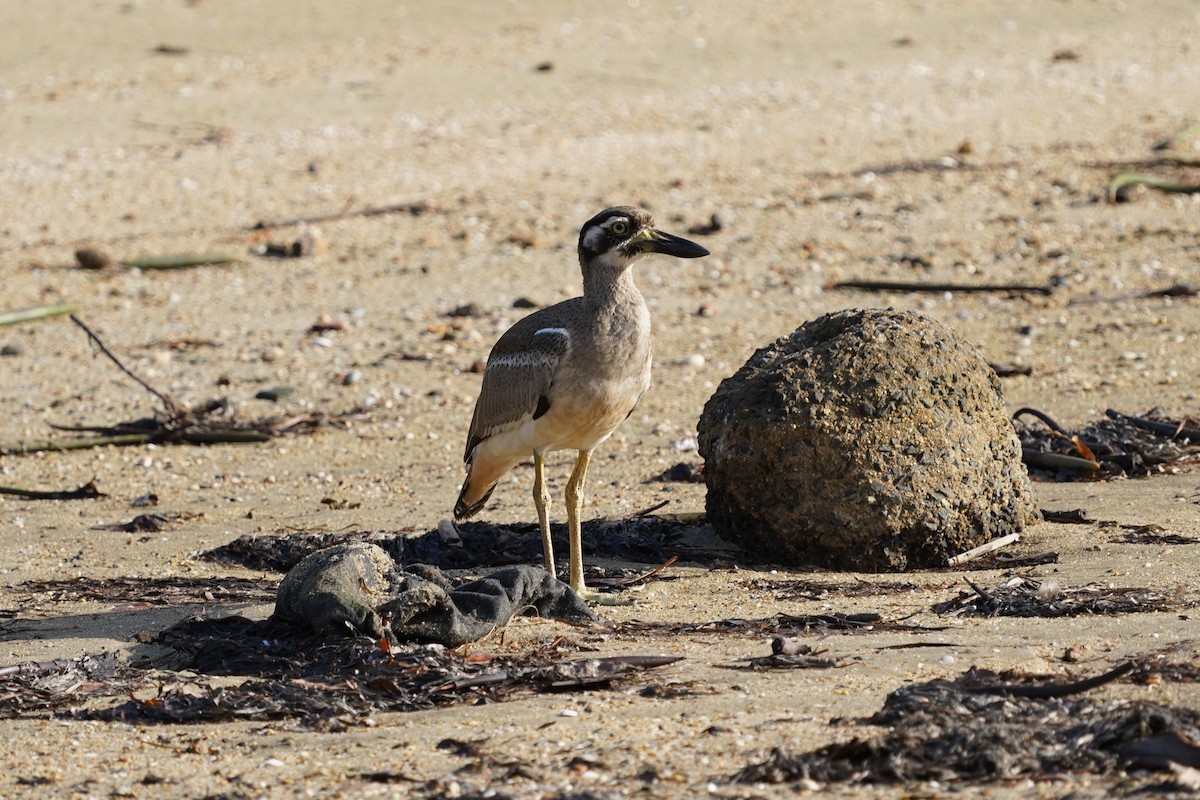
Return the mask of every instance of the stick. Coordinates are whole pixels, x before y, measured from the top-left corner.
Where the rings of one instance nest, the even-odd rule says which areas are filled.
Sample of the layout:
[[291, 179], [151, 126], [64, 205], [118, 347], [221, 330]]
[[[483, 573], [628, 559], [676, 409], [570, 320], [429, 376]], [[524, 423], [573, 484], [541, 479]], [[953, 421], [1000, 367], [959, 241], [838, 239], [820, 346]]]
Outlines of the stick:
[[215, 253], [197, 254], [184, 253], [156, 256], [146, 256], [120, 261], [123, 266], [134, 267], [146, 270], [165, 270], [186, 268], [198, 266], [221, 265], [237, 262], [239, 258], [233, 255], [222, 253]]
[[428, 202], [421, 200], [416, 200], [375, 207], [365, 207], [355, 210], [344, 209], [336, 212], [271, 221], [260, 221], [246, 230], [261, 230], [269, 228], [289, 227], [314, 223], [338, 220], [354, 217], [363, 217], [378, 216], [396, 213], [406, 213], [417, 216], [428, 210]]
[[645, 517], [662, 508], [672, 502], [668, 499], [660, 502], [650, 507], [627, 515], [626, 519], [633, 519]]
[[4, 326], [55, 317], [74, 313], [78, 310], [78, 306], [69, 304], [43, 306], [29, 309], [4, 312], [0, 312], [0, 326]]
[[962, 687], [965, 691], [976, 694], [990, 694], [1042, 699], [1060, 697], [1087, 691], [1113, 681], [1133, 670], [1135, 665], [1132, 661], [1128, 661], [1111, 670], [1093, 677], [1069, 683], [1063, 683], [1036, 685], [995, 685], [970, 688]]
[[667, 561], [660, 565], [635, 576], [620, 578], [604, 578], [592, 579], [591, 583], [595, 585], [611, 587], [619, 587], [628, 586], [644, 580], [661, 572], [669, 567], [678, 560], [678, 556], [671, 556]]
[[108, 496], [99, 491], [93, 480], [73, 490], [57, 491], [30, 490], [4, 486], [0, 486], [0, 494], [17, 496], [32, 500], [60, 500], [83, 499], [92, 499]]
[[123, 372], [155, 396], [162, 402], [169, 417], [175, 418], [179, 416], [179, 410], [174, 401], [168, 396], [158, 391], [130, 370], [106, 347], [101, 339], [76, 315], [72, 313], [71, 320], [85, 331], [90, 340]]
[[151, 433], [144, 434], [129, 434], [69, 439], [60, 441], [46, 440], [33, 440], [26, 442], [19, 442], [13, 445], [0, 445], [0, 454], [19, 454], [43, 451], [59, 451], [87, 449], [111, 445], [116, 446], [125, 446], [143, 444], [151, 440]]
[[968, 562], [1020, 540], [1020, 534], [1014, 533], [993, 540], [948, 559], [947, 566], [957, 566]]
[[1016, 284], [963, 284], [860, 280], [850, 280], [833, 283], [829, 288], [836, 289], [859, 289], [873, 291], [944, 292], [980, 293], [987, 292], [1006, 292], [1024, 294], [1039, 294], [1047, 297], [1053, 293], [1053, 287]]

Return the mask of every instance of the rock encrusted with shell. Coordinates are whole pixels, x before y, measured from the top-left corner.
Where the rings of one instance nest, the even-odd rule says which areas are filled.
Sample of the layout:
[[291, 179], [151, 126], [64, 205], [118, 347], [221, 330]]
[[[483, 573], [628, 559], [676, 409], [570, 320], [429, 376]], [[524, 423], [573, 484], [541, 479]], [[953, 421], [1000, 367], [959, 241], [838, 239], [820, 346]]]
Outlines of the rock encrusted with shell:
[[848, 570], [889, 571], [944, 565], [949, 556], [1023, 528], [1038, 518], [1019, 445], [1003, 405], [998, 378], [975, 349], [941, 324], [911, 312], [871, 309], [838, 311], [815, 320], [756, 352], [736, 374], [722, 382], [706, 405], [698, 426], [700, 454], [705, 458], [708, 518], [722, 536], [787, 564], [808, 564]]

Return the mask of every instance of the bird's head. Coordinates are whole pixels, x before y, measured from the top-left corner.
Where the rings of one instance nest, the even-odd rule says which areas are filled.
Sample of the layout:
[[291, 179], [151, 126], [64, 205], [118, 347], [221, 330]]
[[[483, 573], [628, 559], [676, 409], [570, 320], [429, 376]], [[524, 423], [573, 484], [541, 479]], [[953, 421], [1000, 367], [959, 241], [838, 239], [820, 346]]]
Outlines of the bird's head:
[[709, 255], [709, 251], [698, 244], [655, 228], [651, 214], [644, 209], [628, 206], [619, 206], [606, 209], [591, 219], [581, 228], [578, 247], [580, 261], [585, 268], [602, 267], [622, 271], [646, 253], [660, 253], [682, 258], [695, 258]]

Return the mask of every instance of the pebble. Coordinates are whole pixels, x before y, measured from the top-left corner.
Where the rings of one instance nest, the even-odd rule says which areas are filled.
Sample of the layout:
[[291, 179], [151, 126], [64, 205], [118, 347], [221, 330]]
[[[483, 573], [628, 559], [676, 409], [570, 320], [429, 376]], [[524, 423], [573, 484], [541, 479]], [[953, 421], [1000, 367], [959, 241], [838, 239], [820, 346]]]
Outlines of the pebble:
[[686, 357], [685, 364], [694, 368], [699, 368], [705, 366], [706, 360], [703, 355], [696, 353], [697, 354], [692, 354]]

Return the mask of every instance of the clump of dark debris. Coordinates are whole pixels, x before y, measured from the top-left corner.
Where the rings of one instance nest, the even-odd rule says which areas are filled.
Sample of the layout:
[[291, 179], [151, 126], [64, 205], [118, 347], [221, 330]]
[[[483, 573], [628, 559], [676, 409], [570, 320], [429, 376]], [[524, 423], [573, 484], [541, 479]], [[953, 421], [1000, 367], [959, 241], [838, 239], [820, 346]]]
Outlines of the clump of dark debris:
[[[1023, 408], [1014, 413], [1013, 422], [1022, 446], [1023, 458], [1033, 477], [1061, 481], [1122, 477], [1143, 477], [1171, 472], [1200, 457], [1200, 422], [1190, 417], [1179, 420], [1170, 419], [1159, 409], [1153, 409], [1140, 417], [1126, 415], [1110, 409], [1106, 411], [1106, 418], [1092, 422], [1074, 431], [1068, 430], [1046, 414], [1035, 409]], [[1035, 422], [1025, 422], [1026, 417], [1033, 418]]]
[[777, 747], [765, 761], [750, 764], [733, 777], [741, 783], [808, 781], [827, 783], [884, 784], [918, 781], [977, 782], [1024, 778], [1047, 780], [1071, 774], [1110, 776], [1125, 768], [1166, 769], [1168, 761], [1192, 766], [1200, 756], [1200, 711], [1158, 702], [1077, 696], [1084, 691], [1136, 671], [1131, 661], [1107, 673], [1086, 681], [1062, 684], [1052, 677], [970, 670], [956, 679], [906, 686], [891, 693], [880, 712], [859, 722], [888, 729], [881, 734], [833, 744], [805, 753], [792, 753]]
[[[337, 544], [364, 540], [382, 547], [400, 567], [421, 562], [445, 570], [541, 563], [542, 551], [536, 523], [501, 525], [475, 521], [456, 524], [450, 537], [440, 528], [417, 534], [385, 532], [299, 533], [243, 537], [200, 554], [200, 559], [283, 573], [312, 552]], [[666, 517], [646, 516], [626, 518], [589, 520], [582, 525], [584, 553], [640, 563], [660, 564], [673, 554], [698, 564], [730, 563], [732, 551], [701, 548], [683, 541], [686, 534], [699, 523]], [[552, 533], [557, 550], [567, 551], [567, 530], [564, 524], [553, 524]]]
[[1079, 587], [1068, 587], [1049, 580], [1044, 581], [1029, 577], [1015, 577], [1000, 586], [987, 590], [968, 580], [969, 591], [962, 591], [953, 599], [935, 604], [931, 610], [941, 615], [968, 617], [1063, 617], [1085, 615], [1110, 615], [1138, 612], [1171, 611], [1186, 607], [1188, 603], [1181, 589], [1154, 589], [1138, 587], [1114, 587], [1096, 584]]
[[[291, 719], [301, 728], [334, 731], [368, 723], [373, 714], [472, 703], [496, 702], [529, 693], [581, 690], [606, 687], [679, 660], [670, 656], [561, 657], [579, 649], [562, 638], [526, 654], [468, 658], [440, 646], [402, 646], [368, 638], [321, 638], [271, 620], [257, 622], [236, 616], [219, 619], [189, 618], [159, 635], [154, 643], [170, 650], [170, 655], [137, 664], [124, 663], [112, 654], [0, 668], [0, 718], [22, 717], [54, 708], [70, 718], [113, 721], [184, 723]], [[98, 698], [123, 698], [116, 706], [87, 703]], [[212, 681], [213, 677], [245, 677], [239, 685]]]

